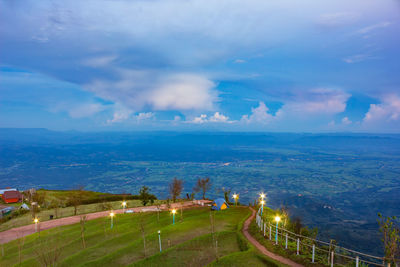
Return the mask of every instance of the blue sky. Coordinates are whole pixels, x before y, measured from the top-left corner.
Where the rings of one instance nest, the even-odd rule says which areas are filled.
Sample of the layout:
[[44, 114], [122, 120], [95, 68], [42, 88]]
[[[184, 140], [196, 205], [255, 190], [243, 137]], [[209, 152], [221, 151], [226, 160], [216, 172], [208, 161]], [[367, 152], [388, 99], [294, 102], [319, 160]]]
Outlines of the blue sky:
[[186, 1], [170, 0], [156, 1], [0, 1], [0, 127], [43, 127], [56, 130], [108, 131], [113, 130], [210, 130], [233, 131], [352, 132], [400, 133], [400, 2], [387, 0], [323, 1], [208, 1], [204, 0]]

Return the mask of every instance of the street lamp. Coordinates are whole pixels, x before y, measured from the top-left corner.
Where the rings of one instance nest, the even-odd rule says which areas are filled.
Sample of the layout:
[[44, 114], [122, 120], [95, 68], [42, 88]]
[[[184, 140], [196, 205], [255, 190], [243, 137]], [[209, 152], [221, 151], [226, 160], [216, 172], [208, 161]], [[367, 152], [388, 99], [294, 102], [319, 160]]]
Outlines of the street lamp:
[[35, 232], [37, 232], [38, 228], [39, 219], [37, 218], [34, 219], [35, 227]]
[[260, 197], [262, 201], [265, 197], [265, 194], [263, 193], [262, 194], [261, 192]]
[[175, 224], [175, 219], [176, 209], [172, 209], [171, 213], [173, 214], [173, 224]]
[[122, 202], [123, 209], [123, 213], [125, 213], [125, 209], [127, 205], [127, 202], [125, 201]]
[[278, 225], [281, 219], [281, 217], [277, 215], [276, 217], [275, 215], [276, 227], [276, 232], [275, 239], [277, 245], [278, 243]]
[[159, 231], [158, 229], [159, 244], [160, 252], [162, 252], [161, 239], [160, 235], [161, 233], [160, 229]]
[[261, 205], [261, 217], [263, 213], [263, 209], [265, 202], [266, 201], [262, 200], [260, 201]]
[[233, 196], [232, 196], [235, 202], [235, 206], [237, 206], [237, 200], [239, 196], [238, 194], [233, 194]]
[[109, 215], [110, 215], [111, 221], [111, 230], [113, 227], [113, 217], [115, 216], [114, 212], [111, 211]]

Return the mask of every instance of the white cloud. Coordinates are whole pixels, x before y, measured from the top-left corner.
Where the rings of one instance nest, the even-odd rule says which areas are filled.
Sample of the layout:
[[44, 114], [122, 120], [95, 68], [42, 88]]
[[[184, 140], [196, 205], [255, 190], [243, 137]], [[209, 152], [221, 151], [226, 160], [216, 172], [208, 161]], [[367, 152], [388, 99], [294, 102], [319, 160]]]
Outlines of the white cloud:
[[377, 104], [371, 104], [369, 109], [364, 118], [364, 123], [375, 123], [379, 124], [384, 123], [397, 123], [400, 119], [400, 97], [397, 95], [387, 95], [381, 99], [383, 103]]
[[233, 62], [235, 63], [239, 63], [237, 64], [244, 63], [246, 62], [246, 60], [241, 59], [237, 59]]
[[195, 117], [191, 122], [193, 123], [200, 124], [207, 122], [207, 115], [205, 114], [201, 114], [199, 117]]
[[106, 108], [102, 105], [97, 103], [91, 103], [87, 104], [83, 104], [75, 107], [68, 111], [69, 115], [73, 118], [77, 118], [88, 117], [93, 115], [99, 112], [104, 110]]
[[51, 106], [49, 110], [52, 112], [58, 112], [63, 111], [67, 112], [70, 117], [73, 118], [79, 118], [90, 117], [106, 109], [107, 109], [107, 107], [99, 103], [83, 103], [78, 105], [64, 102], [65, 103], [59, 103], [55, 105]]
[[335, 12], [337, 13], [332, 13], [324, 14], [320, 15], [317, 21], [317, 25], [327, 28], [334, 28], [347, 25], [353, 22], [359, 18], [359, 14], [358, 13], [350, 12]]
[[348, 117], [344, 117], [342, 120], [342, 124], [347, 125], [351, 124], [352, 122]]
[[279, 113], [278, 112], [274, 117], [272, 114], [268, 113], [269, 109], [265, 104], [264, 102], [259, 102], [259, 106], [255, 108], [252, 108], [252, 111], [251, 115], [244, 115], [242, 116], [241, 121], [248, 123], [263, 123], [263, 124], [271, 122]]
[[383, 22], [375, 24], [362, 28], [357, 31], [360, 34], [366, 34], [372, 32], [370, 31], [375, 31], [376, 29], [385, 28], [391, 25], [393, 23], [389, 22], [385, 21], [386, 22]]
[[199, 124], [206, 123], [231, 123], [234, 121], [230, 121], [228, 116], [226, 116], [218, 112], [216, 112], [211, 116], [209, 117], [205, 114], [201, 114], [200, 116], [196, 117], [191, 121], [188, 122]]
[[216, 102], [216, 96], [212, 89], [216, 86], [213, 82], [199, 75], [189, 74], [176, 74], [165, 78], [160, 82], [148, 96], [147, 102], [157, 110], [172, 110], [211, 109], [215, 100]]
[[373, 56], [369, 54], [358, 54], [356, 55], [355, 55], [343, 58], [343, 61], [350, 64], [364, 61], [370, 59], [378, 59], [378, 57]]
[[127, 109], [121, 109], [114, 111], [113, 118], [111, 120], [107, 120], [107, 124], [109, 124], [118, 123], [126, 120], [130, 118], [130, 117], [133, 112], [131, 110]]
[[107, 56], [102, 56], [89, 58], [82, 60], [82, 64], [85, 66], [93, 67], [94, 68], [103, 67], [108, 65], [117, 58], [115, 55], [105, 55]]
[[342, 112], [346, 109], [346, 103], [350, 95], [340, 90], [325, 88], [318, 88], [303, 93], [302, 95], [298, 95], [293, 99], [287, 102], [282, 109], [282, 112], [289, 113], [293, 115], [312, 114], [321, 115], [330, 114], [334, 114]]
[[226, 116], [218, 112], [217, 112], [212, 116], [210, 117], [209, 121], [212, 122], [227, 122], [229, 121], [229, 117]]
[[96, 80], [84, 86], [85, 89], [94, 93], [100, 97], [109, 100], [133, 110], [139, 110], [146, 106], [154, 110], [211, 110], [218, 99], [217, 92], [215, 89], [215, 83], [200, 74], [176, 73], [166, 73], [159, 71], [146, 70], [142, 71], [121, 69], [118, 70], [120, 78], [112, 81], [100, 80]]
[[154, 118], [154, 116], [155, 114], [151, 112], [141, 112], [143, 113], [139, 113], [136, 117], [138, 121], [147, 120], [153, 118]]

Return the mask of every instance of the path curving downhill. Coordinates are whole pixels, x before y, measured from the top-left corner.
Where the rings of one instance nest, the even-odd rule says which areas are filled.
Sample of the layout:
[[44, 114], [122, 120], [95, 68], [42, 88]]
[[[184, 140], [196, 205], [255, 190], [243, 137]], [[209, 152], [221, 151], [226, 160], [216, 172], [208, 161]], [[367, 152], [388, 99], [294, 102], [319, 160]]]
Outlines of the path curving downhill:
[[269, 251], [253, 237], [250, 234], [248, 230], [250, 224], [255, 217], [256, 213], [256, 211], [252, 208], [250, 208], [252, 212], [252, 214], [245, 222], [242, 231], [245, 236], [249, 242], [257, 248], [262, 254], [279, 262], [290, 266], [299, 267], [303, 267], [303, 265], [297, 263], [289, 259], [283, 257], [279, 255], [273, 253]]
[[[103, 217], [108, 217], [111, 211], [103, 211], [91, 213], [78, 215], [57, 219], [40, 222], [38, 226], [39, 226], [40, 231], [57, 227], [61, 226], [74, 224], [79, 223], [82, 216], [86, 216], [86, 220], [91, 220]], [[16, 239], [35, 233], [35, 225], [33, 224], [23, 226], [14, 228], [1, 232], [0, 233], [0, 244], [7, 243]], [[188, 201], [180, 203], [172, 203], [170, 208], [180, 208], [181, 204], [184, 209], [196, 206], [203, 206], [212, 202], [208, 200], [196, 200], [194, 201]], [[135, 212], [152, 212], [157, 211], [157, 206], [148, 206], [144, 207], [128, 208], [125, 210], [132, 210]], [[164, 204], [159, 206], [161, 210], [168, 210], [167, 206], [168, 205]], [[116, 214], [120, 214], [125, 211], [122, 209], [112, 211]]]

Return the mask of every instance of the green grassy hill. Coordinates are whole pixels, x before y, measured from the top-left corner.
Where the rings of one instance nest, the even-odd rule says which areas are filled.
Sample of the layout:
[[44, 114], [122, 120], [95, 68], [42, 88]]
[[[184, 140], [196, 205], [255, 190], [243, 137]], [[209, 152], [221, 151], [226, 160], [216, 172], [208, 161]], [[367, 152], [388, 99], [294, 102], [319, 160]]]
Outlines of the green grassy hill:
[[[50, 214], [55, 218], [60, 218], [72, 216], [75, 214], [74, 207], [68, 204], [69, 195], [76, 193], [80, 195], [80, 203], [77, 208], [77, 215], [90, 213], [113, 209], [121, 209], [123, 199], [127, 204], [127, 208], [139, 207], [143, 206], [142, 201], [137, 199], [137, 196], [133, 195], [120, 195], [82, 190], [83, 191], [71, 190], [53, 190], [39, 189], [36, 194], [41, 196], [40, 208], [35, 215], [41, 222], [50, 220]], [[33, 220], [33, 216], [31, 212], [20, 212], [18, 209], [22, 203], [13, 203], [11, 204], [1, 204], [7, 206], [13, 206], [17, 208], [13, 213], [0, 220], [0, 231], [4, 231], [16, 227], [32, 224]], [[162, 204], [166, 201], [158, 200], [153, 200], [153, 203], [148, 204], [152, 205]], [[30, 201], [25, 201], [26, 205], [30, 206]]]
[[[83, 247], [80, 224], [65, 226], [48, 230], [28, 236], [22, 239], [16, 240], [4, 245], [4, 256], [0, 258], [0, 266], [43, 266], [55, 263], [59, 266], [203, 266], [207, 265], [216, 266], [276, 266], [279, 265], [260, 255], [249, 245], [240, 232], [243, 222], [251, 214], [248, 208], [238, 207], [218, 212], [213, 212], [215, 233], [211, 234], [211, 214], [208, 208], [198, 208], [183, 211], [183, 217], [179, 212], [176, 217], [176, 223], [172, 226], [172, 217], [169, 212], [161, 212], [158, 221], [156, 213], [130, 214], [122, 214], [114, 218], [114, 227], [110, 229], [110, 218], [102, 218], [85, 222], [85, 247]], [[159, 252], [158, 235], [157, 230], [161, 230], [162, 245], [163, 251]], [[142, 235], [141, 228], [143, 226], [146, 244], [145, 251]]]

